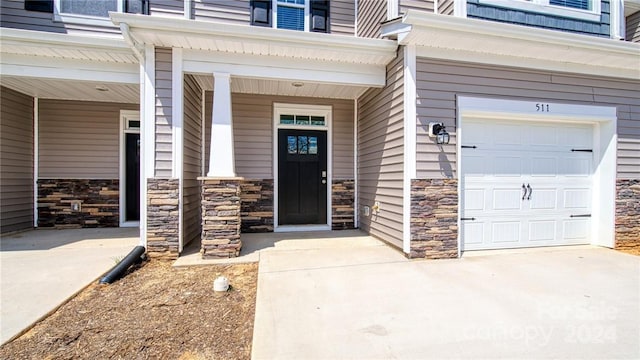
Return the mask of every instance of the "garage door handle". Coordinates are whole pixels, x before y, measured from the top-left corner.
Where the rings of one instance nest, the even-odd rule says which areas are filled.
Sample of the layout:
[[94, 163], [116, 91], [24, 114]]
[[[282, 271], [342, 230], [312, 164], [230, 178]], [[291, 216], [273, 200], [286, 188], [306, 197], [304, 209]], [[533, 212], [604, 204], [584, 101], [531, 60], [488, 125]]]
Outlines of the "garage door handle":
[[523, 194], [522, 199], [524, 201], [526, 197], [527, 193], [527, 189], [524, 183], [522, 185]]
[[532, 188], [531, 189], [530, 184], [527, 184], [527, 188], [529, 192], [527, 198], [527, 200], [531, 200]]

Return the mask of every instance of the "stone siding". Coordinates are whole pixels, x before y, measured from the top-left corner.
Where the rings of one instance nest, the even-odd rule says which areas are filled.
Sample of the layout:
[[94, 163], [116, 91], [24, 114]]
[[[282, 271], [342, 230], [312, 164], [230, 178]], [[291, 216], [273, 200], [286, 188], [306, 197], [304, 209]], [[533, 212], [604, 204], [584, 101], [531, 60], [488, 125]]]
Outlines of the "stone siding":
[[355, 201], [354, 180], [332, 180], [332, 230], [339, 230], [354, 229], [354, 207]]
[[640, 180], [629, 180], [617, 179], [617, 185], [615, 231], [616, 242], [615, 247], [618, 249], [640, 249]]
[[[39, 179], [38, 184], [38, 227], [70, 228], [119, 227], [119, 180], [110, 179], [100, 180], [78, 179]], [[75, 203], [79, 203], [80, 211], [73, 211], [71, 206]]]
[[174, 259], [178, 257], [179, 239], [179, 179], [164, 179], [156, 178], [154, 179], [148, 179], [147, 186], [147, 254], [151, 257], [158, 257]]
[[457, 222], [458, 218], [458, 196], [456, 179], [413, 179], [411, 185], [411, 230], [410, 258], [424, 258], [431, 259], [454, 258], [458, 257], [458, 246], [457, 242], [458, 232]]
[[254, 233], [273, 232], [274, 228], [274, 215], [273, 211], [274, 205], [274, 183], [272, 179], [245, 179], [240, 183], [241, 213], [241, 231], [245, 233]]
[[200, 178], [202, 185], [202, 224], [201, 253], [203, 258], [229, 258], [239, 256], [242, 245], [240, 237], [241, 218], [240, 186], [242, 179], [222, 179]]

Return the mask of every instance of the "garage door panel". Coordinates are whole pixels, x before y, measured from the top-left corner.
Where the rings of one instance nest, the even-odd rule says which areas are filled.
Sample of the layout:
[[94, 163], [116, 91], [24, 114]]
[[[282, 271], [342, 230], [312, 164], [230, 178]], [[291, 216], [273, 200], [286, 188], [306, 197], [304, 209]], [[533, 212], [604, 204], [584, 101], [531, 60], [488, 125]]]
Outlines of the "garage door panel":
[[558, 205], [557, 198], [557, 189], [535, 189], [531, 189], [530, 209], [535, 210], [553, 210], [557, 209]]
[[556, 177], [558, 172], [558, 158], [551, 156], [531, 156], [531, 167], [530, 171], [532, 177]]
[[515, 125], [507, 125], [503, 124], [493, 129], [492, 136], [493, 134], [493, 140], [492, 144], [494, 149], [512, 148], [512, 146], [520, 146], [524, 141], [524, 135], [521, 126]]
[[518, 189], [501, 188], [497, 188], [493, 190], [493, 203], [492, 210], [499, 211], [503, 211], [520, 210], [522, 204], [521, 195], [521, 191]]
[[494, 243], [503, 245], [507, 243], [514, 244], [518, 244], [521, 239], [521, 234], [522, 230], [520, 221], [495, 221], [491, 223], [492, 231], [491, 243]]
[[557, 236], [557, 221], [553, 220], [540, 220], [536, 221], [529, 221], [529, 240], [533, 242], [547, 242], [554, 241]]
[[563, 139], [564, 145], [570, 148], [591, 148], [593, 141], [593, 135], [591, 127], [587, 126], [564, 126], [558, 130], [562, 139]]
[[465, 209], [472, 211], [481, 211], [486, 210], [485, 201], [485, 189], [464, 189], [464, 195]]
[[491, 167], [492, 161], [487, 162], [484, 157], [479, 154], [474, 155], [470, 155], [465, 157], [465, 158], [468, 163], [464, 170], [466, 176], [470, 178], [475, 177], [480, 177], [480, 178], [488, 176], [486, 169], [487, 167]]
[[583, 219], [579, 219], [565, 220], [563, 223], [563, 238], [565, 241], [573, 243], [585, 241], [588, 239], [590, 221], [587, 217]]
[[496, 155], [495, 158], [493, 175], [499, 177], [522, 177], [522, 170], [523, 158], [519, 156], [512, 156]]
[[565, 189], [563, 199], [563, 207], [567, 209], [578, 210], [589, 210], [591, 207], [591, 193], [590, 189], [582, 188], [584, 189]]
[[470, 247], [480, 247], [484, 243], [485, 235], [485, 227], [483, 223], [474, 223], [471, 222], [467, 223], [463, 223], [462, 228], [465, 240], [466, 245]]

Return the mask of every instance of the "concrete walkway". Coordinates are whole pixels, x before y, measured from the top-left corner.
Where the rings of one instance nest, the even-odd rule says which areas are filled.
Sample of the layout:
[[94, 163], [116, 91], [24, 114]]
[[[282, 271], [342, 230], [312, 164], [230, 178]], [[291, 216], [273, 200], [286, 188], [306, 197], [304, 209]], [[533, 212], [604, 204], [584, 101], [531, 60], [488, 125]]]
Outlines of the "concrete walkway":
[[2, 237], [0, 244], [1, 283], [0, 290], [0, 343], [4, 343], [58, 306], [70, 297], [103, 274], [116, 264], [116, 259], [124, 257], [139, 243], [139, 230], [135, 228], [114, 228], [108, 229], [40, 230], [31, 231]]
[[565, 247], [472, 254], [456, 260], [410, 261], [396, 251], [372, 238], [363, 235], [346, 239], [291, 239], [278, 241], [276, 246], [260, 253], [257, 304], [252, 355], [253, 359], [406, 359], [451, 358], [640, 358], [640, 257], [596, 247]]

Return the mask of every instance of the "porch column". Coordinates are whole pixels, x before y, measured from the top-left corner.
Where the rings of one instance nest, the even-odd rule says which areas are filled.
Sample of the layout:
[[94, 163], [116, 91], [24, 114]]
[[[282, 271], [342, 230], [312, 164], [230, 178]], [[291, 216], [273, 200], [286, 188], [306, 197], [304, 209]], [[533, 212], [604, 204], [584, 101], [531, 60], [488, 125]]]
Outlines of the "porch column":
[[214, 73], [214, 85], [210, 149], [208, 177], [235, 177], [234, 143], [233, 138], [230, 74], [226, 73]]
[[202, 194], [201, 200], [202, 210], [201, 254], [203, 258], [226, 258], [239, 256], [242, 245], [240, 238], [241, 219], [240, 196], [240, 185], [242, 178], [236, 177], [235, 169], [230, 80], [230, 73], [214, 73], [214, 85], [211, 134], [209, 165], [207, 177], [201, 178]]

